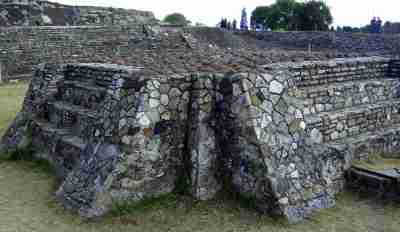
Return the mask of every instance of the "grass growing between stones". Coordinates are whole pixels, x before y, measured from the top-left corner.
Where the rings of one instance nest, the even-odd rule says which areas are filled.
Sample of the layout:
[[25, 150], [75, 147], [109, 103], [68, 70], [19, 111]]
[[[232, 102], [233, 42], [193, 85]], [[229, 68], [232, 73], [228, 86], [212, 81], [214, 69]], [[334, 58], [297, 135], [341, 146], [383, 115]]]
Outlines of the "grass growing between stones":
[[[176, 195], [169, 195], [135, 204], [130, 204], [116, 208], [106, 217], [96, 221], [84, 222], [77, 215], [64, 210], [62, 206], [55, 200], [54, 194], [58, 185], [57, 181], [52, 173], [43, 170], [42, 166], [25, 158], [21, 160], [18, 155], [16, 161], [0, 160], [0, 232], [54, 232], [107, 232], [120, 231], [141, 232], [146, 231], [155, 232], [159, 231], [188, 232], [196, 231], [213, 232], [260, 231], [271, 232], [297, 232], [301, 231], [314, 232], [332, 232], [336, 231], [365, 232], [400, 232], [400, 204], [391, 202], [384, 202], [369, 198], [364, 198], [353, 193], [346, 192], [338, 196], [337, 207], [321, 211], [303, 223], [296, 225], [288, 225], [282, 219], [263, 216], [248, 207], [248, 203], [235, 200], [231, 197], [221, 196], [215, 200], [204, 202], [198, 202], [188, 197]], [[20, 107], [27, 84], [22, 84], [0, 86], [0, 131], [4, 130], [11, 121]]]

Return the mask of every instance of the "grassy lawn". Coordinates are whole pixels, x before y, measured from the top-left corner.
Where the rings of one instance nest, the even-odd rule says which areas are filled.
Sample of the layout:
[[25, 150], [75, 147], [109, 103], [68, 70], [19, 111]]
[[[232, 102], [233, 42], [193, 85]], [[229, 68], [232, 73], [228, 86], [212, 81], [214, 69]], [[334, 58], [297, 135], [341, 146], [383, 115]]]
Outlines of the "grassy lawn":
[[24, 98], [25, 93], [29, 85], [25, 83], [20, 83], [18, 84], [0, 85], [0, 137], [4, 132], [4, 131], [11, 122], [20, 109], [21, 108], [21, 104]]
[[[155, 201], [151, 204], [146, 204], [124, 216], [108, 216], [97, 221], [89, 222], [84, 222], [76, 215], [66, 211], [54, 200], [54, 193], [57, 186], [56, 181], [52, 174], [44, 171], [34, 163], [22, 162], [0, 161], [0, 232], [90, 232], [135, 231], [146, 232], [158, 231], [163, 232], [170, 231], [174, 232], [185, 231], [223, 232], [250, 231], [281, 232], [320, 232], [348, 231], [359, 232], [391, 232], [400, 231], [400, 204], [392, 203], [386, 203], [369, 198], [360, 197], [353, 193], [345, 192], [338, 197], [338, 203], [336, 208], [323, 210], [310, 219], [301, 224], [295, 225], [287, 225], [279, 219], [259, 215], [252, 210], [237, 202], [221, 198], [212, 201], [197, 203], [186, 197], [174, 197], [170, 199]], [[13, 85], [0, 86], [0, 133], [5, 129], [19, 109], [27, 86], [26, 84], [15, 84]]]

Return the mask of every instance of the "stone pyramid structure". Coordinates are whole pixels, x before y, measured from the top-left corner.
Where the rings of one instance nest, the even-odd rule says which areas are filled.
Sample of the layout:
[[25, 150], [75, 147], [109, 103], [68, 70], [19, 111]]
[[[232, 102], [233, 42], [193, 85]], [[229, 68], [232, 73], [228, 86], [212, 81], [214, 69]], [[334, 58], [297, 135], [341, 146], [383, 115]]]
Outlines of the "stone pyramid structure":
[[256, 201], [258, 210], [282, 215], [292, 222], [299, 222], [318, 209], [332, 207], [335, 203], [335, 194], [342, 190], [345, 183], [344, 174], [353, 159], [363, 159], [373, 151], [395, 156], [399, 145], [400, 96], [399, 91], [400, 61], [381, 57], [366, 57], [315, 62], [277, 63], [264, 66], [262, 70], [239, 73], [198, 72], [169, 75], [148, 75], [143, 68], [105, 64], [86, 64], [42, 65], [37, 67], [21, 111], [2, 139], [0, 149], [8, 153], [31, 145], [37, 158], [46, 159], [54, 166], [62, 183], [57, 192], [57, 197], [67, 208], [78, 211], [81, 216], [91, 218], [105, 214], [114, 202], [135, 201], [172, 192], [183, 177], [189, 184], [188, 189], [195, 198], [203, 200], [213, 198], [224, 185], [239, 193]]

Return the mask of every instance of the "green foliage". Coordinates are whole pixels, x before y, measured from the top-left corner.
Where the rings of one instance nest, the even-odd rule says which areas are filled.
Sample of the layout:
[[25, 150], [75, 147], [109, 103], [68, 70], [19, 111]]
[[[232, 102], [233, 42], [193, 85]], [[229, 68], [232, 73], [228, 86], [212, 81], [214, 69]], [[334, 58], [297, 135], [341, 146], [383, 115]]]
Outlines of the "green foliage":
[[190, 188], [191, 184], [190, 177], [184, 173], [182, 174], [184, 175], [179, 175], [176, 180], [175, 182], [175, 186], [174, 193], [181, 195], [186, 195], [190, 194]]
[[296, 15], [296, 13], [301, 4], [293, 0], [277, 0], [276, 3], [269, 6], [262, 6], [258, 7], [253, 11], [252, 16], [252, 21], [256, 21], [256, 24], [260, 24], [273, 30], [294, 30]]
[[281, 30], [285, 31], [290, 30], [329, 30], [329, 26], [333, 20], [329, 7], [324, 2], [315, 0], [304, 2], [298, 2], [295, 0], [277, 0], [275, 3], [269, 6], [258, 6], [252, 13], [251, 20], [257, 25], [261, 25], [265, 28], [269, 28], [273, 30]]
[[163, 21], [166, 23], [172, 24], [173, 25], [177, 25], [186, 26], [190, 24], [191, 22], [187, 20], [185, 16], [183, 14], [179, 13], [174, 13], [166, 16]]
[[122, 216], [135, 213], [144, 211], [151, 210], [166, 208], [176, 208], [179, 201], [179, 196], [171, 193], [172, 194], [167, 194], [156, 197], [149, 197], [139, 201], [134, 201], [126, 200], [128, 201], [115, 202], [112, 206], [110, 210], [110, 215], [115, 216]]
[[298, 10], [297, 15], [299, 23], [298, 30], [308, 31], [312, 30], [317, 31], [324, 31], [329, 30], [329, 26], [334, 21], [329, 8], [325, 3], [321, 1], [309, 1], [302, 5]]

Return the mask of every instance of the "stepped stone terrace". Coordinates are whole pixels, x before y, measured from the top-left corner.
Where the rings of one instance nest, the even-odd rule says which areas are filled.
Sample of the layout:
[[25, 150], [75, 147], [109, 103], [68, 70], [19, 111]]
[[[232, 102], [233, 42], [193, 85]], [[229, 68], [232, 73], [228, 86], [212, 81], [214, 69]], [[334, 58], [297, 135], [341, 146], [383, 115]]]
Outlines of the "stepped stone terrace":
[[83, 217], [91, 218], [105, 214], [115, 202], [135, 201], [172, 192], [183, 177], [189, 184], [189, 190], [193, 197], [202, 200], [211, 199], [225, 185], [241, 195], [255, 200], [258, 210], [283, 216], [293, 223], [303, 220], [316, 210], [335, 206], [335, 196], [345, 185], [345, 172], [350, 169], [352, 161], [365, 159], [375, 151], [398, 159], [400, 97], [399, 92], [400, 60], [382, 57], [357, 58], [266, 64], [253, 70], [227, 71], [223, 70], [157, 74], [142, 67], [91, 63], [56, 65], [41, 65], [36, 68], [21, 111], [2, 139], [0, 149], [8, 153], [29, 146], [34, 149], [36, 158], [47, 159], [55, 168], [58, 176], [62, 181], [56, 194], [65, 207], [77, 211]]

